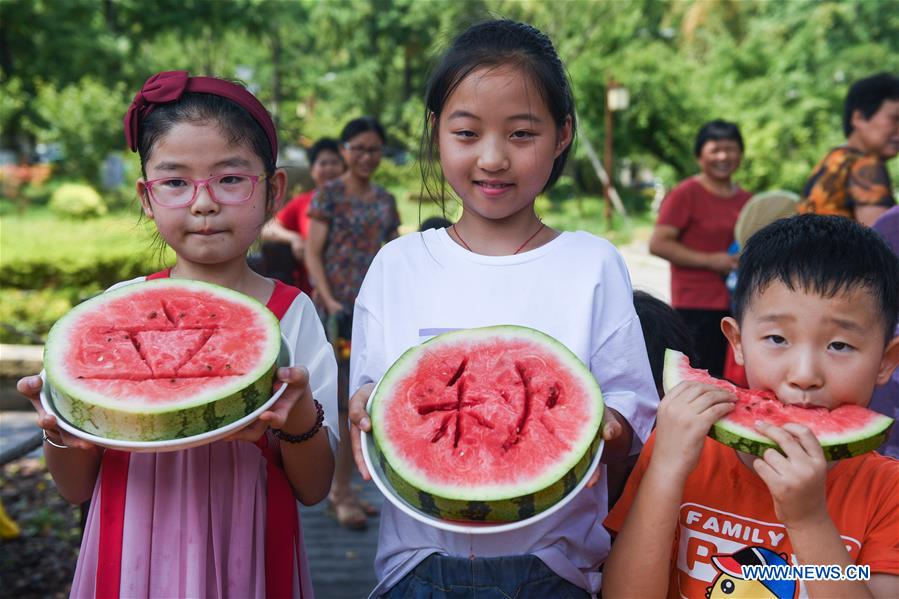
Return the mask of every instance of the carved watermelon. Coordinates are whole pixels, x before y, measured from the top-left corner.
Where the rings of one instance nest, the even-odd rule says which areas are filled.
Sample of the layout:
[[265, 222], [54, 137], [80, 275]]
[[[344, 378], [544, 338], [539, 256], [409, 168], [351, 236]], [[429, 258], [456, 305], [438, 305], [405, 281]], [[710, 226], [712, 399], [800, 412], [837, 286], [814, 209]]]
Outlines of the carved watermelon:
[[52, 326], [44, 351], [45, 374], [54, 388], [53, 401], [60, 415], [77, 428], [108, 439], [154, 441], [182, 438], [213, 430], [247, 415], [271, 397], [274, 372], [281, 340], [278, 320], [266, 307], [250, 297], [216, 285], [177, 279], [161, 279], [128, 285], [100, 295], [79, 305]]
[[739, 451], [760, 456], [769, 448], [779, 448], [772, 441], [755, 431], [755, 422], [760, 421], [779, 426], [792, 422], [806, 426], [813, 432], [822, 446], [826, 459], [831, 461], [859, 455], [876, 449], [886, 441], [893, 419], [858, 405], [845, 404], [832, 410], [820, 407], [806, 407], [785, 404], [778, 400], [773, 393], [739, 388], [726, 381], [711, 377], [706, 371], [691, 368], [687, 357], [678, 351], [666, 350], [664, 370], [664, 385], [667, 392], [682, 381], [696, 381], [711, 384], [734, 393], [738, 399], [733, 411], [713, 425], [709, 432], [709, 436]]
[[599, 447], [603, 402], [599, 386], [587, 367], [561, 343], [536, 330], [515, 326], [497, 326], [446, 333], [405, 352], [381, 379], [369, 405], [376, 458], [396, 492], [409, 503], [429, 515], [450, 520], [496, 522], [521, 520], [547, 509], [568, 494], [586, 473]]

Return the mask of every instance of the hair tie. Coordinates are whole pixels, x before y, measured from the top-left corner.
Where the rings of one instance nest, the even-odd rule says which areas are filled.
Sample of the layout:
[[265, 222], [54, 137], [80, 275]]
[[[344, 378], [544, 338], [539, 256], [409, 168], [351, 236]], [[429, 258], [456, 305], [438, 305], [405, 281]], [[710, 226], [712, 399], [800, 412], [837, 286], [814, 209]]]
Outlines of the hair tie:
[[137, 151], [140, 121], [148, 116], [157, 105], [177, 101], [185, 92], [206, 93], [226, 98], [244, 108], [263, 129], [270, 143], [273, 159], [277, 159], [278, 150], [277, 137], [274, 124], [269, 113], [254, 95], [241, 86], [224, 80], [211, 77], [190, 77], [187, 71], [164, 71], [150, 77], [136, 94], [124, 117], [124, 126], [126, 142], [130, 150]]

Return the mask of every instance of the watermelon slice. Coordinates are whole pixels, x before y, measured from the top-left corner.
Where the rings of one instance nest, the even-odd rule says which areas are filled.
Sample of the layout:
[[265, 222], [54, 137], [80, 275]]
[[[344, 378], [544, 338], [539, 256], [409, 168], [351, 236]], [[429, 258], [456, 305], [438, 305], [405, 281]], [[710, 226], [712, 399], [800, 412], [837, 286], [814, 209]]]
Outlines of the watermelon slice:
[[536, 330], [515, 326], [497, 326], [446, 333], [405, 352], [381, 379], [369, 403], [375, 456], [398, 495], [420, 511], [439, 518], [461, 521], [502, 522], [521, 520], [547, 509], [566, 496], [586, 473], [599, 447], [604, 402], [597, 382], [585, 365], [561, 343]]
[[252, 298], [217, 285], [177, 279], [161, 279], [128, 285], [100, 295], [77, 306], [54, 325], [49, 334], [44, 352], [45, 373], [54, 390], [53, 401], [60, 415], [77, 428], [107, 439], [154, 441], [183, 438], [213, 430], [248, 415], [271, 396], [275, 366], [281, 343], [279, 322], [267, 308]]
[[684, 354], [668, 349], [665, 354], [664, 375], [664, 385], [666, 392], [683, 381], [696, 381], [710, 384], [734, 393], [738, 399], [733, 411], [713, 425], [709, 432], [709, 436], [739, 451], [760, 456], [769, 448], [779, 449], [775, 443], [755, 430], [755, 422], [760, 421], [779, 426], [790, 422], [800, 424], [810, 429], [821, 444], [827, 460], [832, 461], [855, 456], [874, 450], [884, 443], [888, 437], [893, 419], [858, 405], [846, 404], [831, 410], [821, 407], [806, 407], [784, 404], [771, 392], [739, 388], [727, 381], [711, 377], [706, 371], [691, 368], [688, 359]]

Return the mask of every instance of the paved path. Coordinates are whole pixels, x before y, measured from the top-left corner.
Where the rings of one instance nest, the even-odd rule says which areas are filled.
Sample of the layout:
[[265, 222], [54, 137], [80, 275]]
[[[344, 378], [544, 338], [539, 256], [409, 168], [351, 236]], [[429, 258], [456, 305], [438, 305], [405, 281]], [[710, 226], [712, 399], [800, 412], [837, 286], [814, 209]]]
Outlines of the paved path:
[[646, 239], [638, 239], [619, 248], [624, 258], [630, 272], [633, 289], [646, 291], [666, 302], [670, 302], [670, 274], [669, 263], [665, 260], [649, 254]]
[[[316, 506], [301, 508], [302, 526], [316, 594], [320, 599], [357, 599], [366, 597], [375, 583], [373, 563], [377, 542], [379, 517], [370, 518], [370, 527], [364, 531], [353, 531], [342, 528], [327, 514], [324, 502]], [[649, 255], [644, 239], [638, 239], [626, 246], [620, 248], [630, 271], [634, 288], [646, 290], [663, 299], [669, 298], [669, 278], [667, 262]], [[37, 430], [34, 413], [29, 410], [19, 411], [29, 406], [9, 396], [16, 392], [6, 384], [2, 392], [7, 398], [5, 405], [8, 410], [16, 407], [20, 410], [0, 412], [0, 451]], [[362, 497], [376, 505], [381, 505], [383, 498], [372, 483], [363, 484], [356, 474], [356, 484], [361, 486]]]

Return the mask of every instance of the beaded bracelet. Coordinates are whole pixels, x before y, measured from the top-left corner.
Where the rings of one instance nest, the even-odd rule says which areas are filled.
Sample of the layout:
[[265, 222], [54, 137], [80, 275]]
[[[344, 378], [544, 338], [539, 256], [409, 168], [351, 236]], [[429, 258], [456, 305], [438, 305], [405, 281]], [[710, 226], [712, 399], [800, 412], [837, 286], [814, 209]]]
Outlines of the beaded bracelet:
[[324, 417], [324, 411], [322, 406], [317, 400], [313, 399], [317, 415], [316, 422], [312, 428], [308, 431], [299, 435], [294, 435], [287, 433], [280, 429], [271, 429], [274, 436], [283, 441], [290, 443], [300, 443], [311, 439], [322, 428]]

